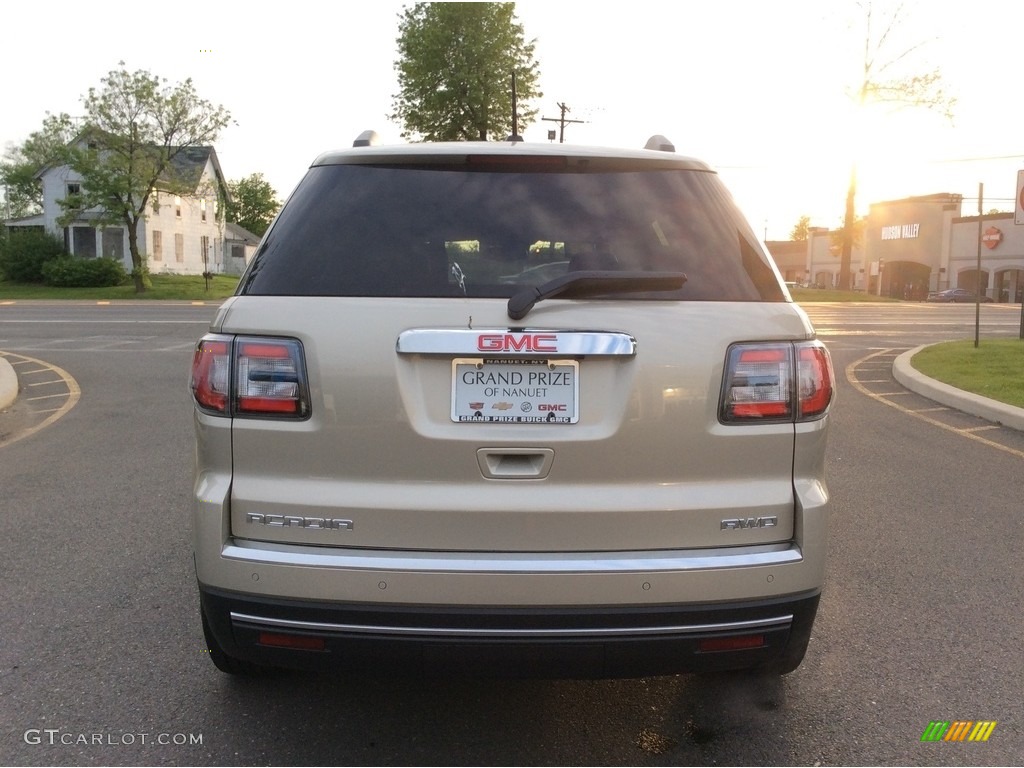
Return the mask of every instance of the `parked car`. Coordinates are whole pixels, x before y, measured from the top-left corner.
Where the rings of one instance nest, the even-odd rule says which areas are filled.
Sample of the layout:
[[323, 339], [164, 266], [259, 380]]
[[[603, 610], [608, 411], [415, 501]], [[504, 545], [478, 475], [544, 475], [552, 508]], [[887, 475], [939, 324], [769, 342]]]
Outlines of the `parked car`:
[[196, 448], [193, 507], [194, 553], [203, 627], [213, 664], [227, 673], [250, 673], [266, 666], [378, 672], [612, 678], [742, 667], [788, 673], [804, 658], [824, 581], [829, 501], [823, 461], [835, 381], [830, 358], [803, 311], [789, 300], [773, 262], [708, 165], [661, 149], [626, 150], [515, 143], [377, 145], [366, 135], [352, 149], [320, 155], [266, 233], [234, 296], [224, 303], [196, 349], [191, 372]]
[[[976, 292], [961, 288], [954, 288], [941, 291], [929, 293], [927, 301], [931, 302], [962, 303], [975, 303], [976, 299]], [[993, 302], [991, 298], [983, 294], [980, 299], [982, 303], [986, 303]]]

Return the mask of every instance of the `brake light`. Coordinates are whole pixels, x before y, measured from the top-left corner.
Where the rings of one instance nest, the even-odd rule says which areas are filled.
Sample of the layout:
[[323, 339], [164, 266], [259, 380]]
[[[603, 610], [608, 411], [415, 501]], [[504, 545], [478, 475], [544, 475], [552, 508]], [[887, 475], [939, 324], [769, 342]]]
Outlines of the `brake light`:
[[822, 344], [798, 345], [798, 370], [799, 388], [798, 392], [799, 416], [800, 420], [808, 420], [822, 415], [827, 409], [833, 397], [834, 375], [829, 354]]
[[210, 333], [199, 342], [192, 366], [192, 391], [197, 405], [206, 412], [226, 416], [305, 418], [309, 413], [308, 386], [301, 344], [297, 340], [259, 337], [236, 337]]
[[723, 423], [808, 421], [823, 416], [833, 397], [833, 373], [828, 352], [819, 341], [790, 343], [753, 343], [733, 345], [727, 356], [720, 407], [720, 418]]
[[300, 377], [301, 355], [298, 342], [294, 340], [239, 339], [236, 343], [235, 365], [236, 407], [239, 414], [272, 414], [302, 416], [306, 405], [304, 401]]
[[200, 340], [193, 358], [191, 378], [191, 387], [194, 398], [199, 407], [208, 412], [223, 414], [227, 414], [229, 407], [229, 366], [230, 338], [209, 336]]

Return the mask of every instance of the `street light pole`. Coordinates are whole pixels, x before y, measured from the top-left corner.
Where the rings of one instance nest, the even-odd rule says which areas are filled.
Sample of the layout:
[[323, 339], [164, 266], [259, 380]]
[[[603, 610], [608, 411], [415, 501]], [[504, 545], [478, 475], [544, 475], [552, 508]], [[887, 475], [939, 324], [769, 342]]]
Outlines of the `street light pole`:
[[978, 225], [976, 279], [975, 281], [976, 303], [975, 332], [974, 345], [975, 349], [979, 347], [980, 330], [981, 280], [981, 257], [982, 237], [983, 215], [983, 183], [979, 183], [978, 204]]

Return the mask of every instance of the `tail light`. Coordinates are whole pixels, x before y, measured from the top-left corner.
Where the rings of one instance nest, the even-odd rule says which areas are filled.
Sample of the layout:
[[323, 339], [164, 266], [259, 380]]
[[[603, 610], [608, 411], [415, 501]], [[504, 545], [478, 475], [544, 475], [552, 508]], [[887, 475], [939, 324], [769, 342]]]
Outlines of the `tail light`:
[[304, 419], [310, 414], [307, 378], [301, 344], [297, 339], [262, 337], [236, 337], [218, 334], [209, 334], [199, 341], [192, 364], [191, 386], [194, 399], [199, 408], [208, 413], [226, 416], [272, 417]]
[[831, 403], [834, 390], [834, 377], [830, 357], [824, 345], [817, 341], [789, 343], [750, 343], [733, 345], [728, 352], [720, 405], [720, 419], [723, 423], [790, 422], [810, 421], [822, 417]]
[[218, 337], [211, 335], [200, 340], [194, 355], [192, 366], [191, 385], [193, 396], [197, 404], [202, 410], [212, 413], [227, 415], [230, 401], [229, 390], [229, 377], [231, 337]]

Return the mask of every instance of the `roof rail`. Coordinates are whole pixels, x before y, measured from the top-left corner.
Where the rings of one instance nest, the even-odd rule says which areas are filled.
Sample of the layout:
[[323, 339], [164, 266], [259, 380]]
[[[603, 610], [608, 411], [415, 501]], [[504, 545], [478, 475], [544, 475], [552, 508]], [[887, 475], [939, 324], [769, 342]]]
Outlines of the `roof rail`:
[[365, 130], [357, 137], [353, 143], [353, 147], [374, 146], [381, 144], [379, 135], [374, 130]]
[[645, 145], [645, 149], [669, 152], [675, 152], [675, 148], [671, 141], [664, 136], [659, 134], [657, 134], [650, 137]]

